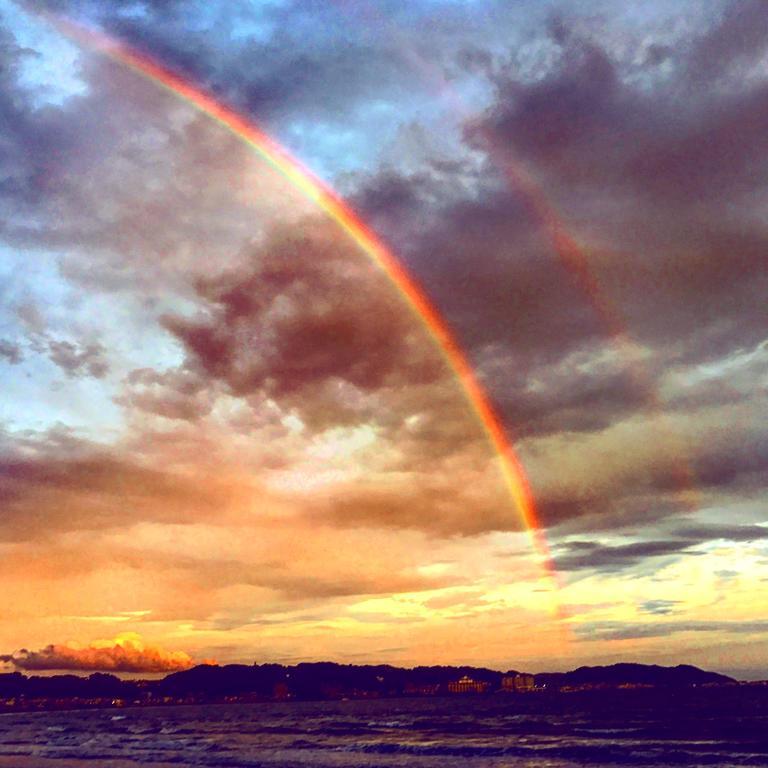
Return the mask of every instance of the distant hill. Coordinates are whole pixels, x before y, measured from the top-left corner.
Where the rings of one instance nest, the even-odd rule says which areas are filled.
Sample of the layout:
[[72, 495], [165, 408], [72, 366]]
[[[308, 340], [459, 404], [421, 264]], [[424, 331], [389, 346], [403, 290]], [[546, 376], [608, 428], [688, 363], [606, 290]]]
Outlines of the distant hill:
[[494, 690], [500, 687], [503, 673], [485, 668], [437, 666], [405, 669], [387, 665], [345, 665], [329, 662], [315, 662], [286, 667], [279, 665], [253, 665], [199, 666], [169, 675], [159, 682], [158, 689], [165, 695], [181, 696], [200, 693], [227, 695], [253, 693], [270, 696], [276, 685], [282, 684], [288, 687], [294, 698], [323, 698], [368, 693], [383, 696], [401, 695], [408, 687], [443, 686], [464, 676], [489, 684]]
[[735, 683], [734, 679], [717, 673], [705, 671], [690, 665], [681, 665], [669, 667], [631, 663], [620, 663], [608, 666], [584, 666], [572, 671], [563, 673], [546, 673], [535, 675], [536, 684], [542, 688], [559, 690], [567, 687], [583, 687], [587, 686], [616, 687], [624, 685], [643, 685], [659, 687], [684, 687], [698, 685]]
[[[227, 701], [340, 699], [345, 698], [378, 698], [417, 695], [438, 695], [498, 691], [504, 688], [503, 679], [520, 674], [467, 666], [424, 666], [407, 669], [386, 665], [343, 665], [327, 661], [286, 666], [275, 664], [252, 665], [236, 664], [223, 666], [203, 665], [171, 674], [160, 680], [122, 680], [113, 675], [99, 673], [84, 677], [65, 675], [27, 677], [19, 673], [0, 674], [0, 711], [15, 708], [29, 709], [68, 708], [75, 706], [113, 706]], [[646, 688], [689, 688], [702, 685], [736, 683], [732, 678], [686, 665], [671, 667], [625, 663], [608, 666], [582, 667], [569, 672], [526, 675], [523, 690], [531, 688], [528, 682], [533, 677], [536, 690], [552, 693], [641, 687]]]
[[[285, 684], [295, 698], [325, 698], [345, 695], [356, 696], [365, 693], [382, 696], [395, 696], [411, 690], [423, 690], [431, 687], [436, 693], [448, 691], [448, 684], [463, 677], [489, 684], [490, 690], [499, 690], [504, 675], [517, 675], [516, 671], [501, 672], [485, 668], [442, 666], [425, 666], [407, 669], [384, 665], [344, 665], [328, 662], [318, 662], [286, 667], [279, 665], [254, 665], [200, 666], [170, 675], [157, 685], [162, 694], [177, 696], [206, 694], [211, 695], [237, 695], [247, 693], [269, 695], [277, 684]], [[722, 684], [736, 682], [732, 678], [686, 665], [671, 667], [626, 663], [607, 666], [583, 667], [564, 673], [543, 673], [534, 676], [537, 688], [553, 691], [566, 689], [611, 688], [626, 686], [684, 687], [708, 684]]]

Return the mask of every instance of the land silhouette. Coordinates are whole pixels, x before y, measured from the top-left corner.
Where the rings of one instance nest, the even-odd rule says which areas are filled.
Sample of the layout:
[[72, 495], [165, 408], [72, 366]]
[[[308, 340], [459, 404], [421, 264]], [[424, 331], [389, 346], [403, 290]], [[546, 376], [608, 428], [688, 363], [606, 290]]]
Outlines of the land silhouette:
[[506, 672], [473, 666], [420, 666], [406, 669], [388, 665], [346, 665], [330, 662], [316, 662], [293, 665], [261, 664], [199, 665], [156, 680], [125, 680], [113, 674], [97, 672], [87, 676], [68, 674], [45, 676], [28, 676], [18, 672], [0, 674], [0, 711], [62, 709], [82, 707], [110, 707], [266, 701], [364, 699], [422, 696], [485, 694], [530, 695], [603, 694], [629, 690], [650, 692], [739, 685], [734, 678], [686, 665], [671, 667], [626, 663], [603, 666], [586, 666], [567, 672], [531, 674], [512, 670]]

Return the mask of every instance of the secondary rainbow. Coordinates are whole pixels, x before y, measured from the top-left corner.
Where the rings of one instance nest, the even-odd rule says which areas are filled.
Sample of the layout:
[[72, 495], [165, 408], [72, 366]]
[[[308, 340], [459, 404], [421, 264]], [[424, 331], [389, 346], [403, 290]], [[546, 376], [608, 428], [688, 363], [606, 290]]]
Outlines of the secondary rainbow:
[[424, 324], [437, 343], [458, 379], [471, 406], [480, 420], [499, 459], [505, 483], [546, 571], [557, 586], [557, 579], [553, 568], [549, 547], [539, 522], [529, 481], [505, 428], [467, 357], [443, 317], [420, 286], [386, 245], [333, 190], [276, 141], [250, 120], [215, 99], [200, 88], [146, 55], [107, 35], [58, 16], [44, 14], [45, 18], [67, 37], [88, 48], [96, 50], [168, 91], [216, 121], [247, 144], [330, 217], [386, 274]]
[[[634, 389], [644, 399], [648, 412], [655, 417], [661, 438], [674, 443], [677, 459], [672, 466], [675, 487], [687, 509], [697, 510], [698, 498], [695, 486], [695, 473], [683, 441], [665, 415], [658, 387], [654, 382], [651, 373], [636, 354], [637, 345], [631, 336], [621, 312], [603, 288], [586, 252], [570, 229], [565, 219], [543, 192], [542, 185], [516, 154], [509, 143], [500, 144], [490, 131], [478, 129], [475, 113], [466, 106], [459, 92], [439, 66], [421, 54], [410, 38], [406, 35], [371, 0], [356, 0], [354, 12], [368, 18], [380, 38], [384, 32], [401, 56], [457, 115], [459, 124], [472, 124], [485, 141], [484, 150], [507, 182], [510, 189], [524, 200], [545, 231], [559, 262], [585, 294], [619, 355], [627, 362], [627, 372]], [[334, 0], [342, 12], [353, 16], [350, 5], [342, 0]]]

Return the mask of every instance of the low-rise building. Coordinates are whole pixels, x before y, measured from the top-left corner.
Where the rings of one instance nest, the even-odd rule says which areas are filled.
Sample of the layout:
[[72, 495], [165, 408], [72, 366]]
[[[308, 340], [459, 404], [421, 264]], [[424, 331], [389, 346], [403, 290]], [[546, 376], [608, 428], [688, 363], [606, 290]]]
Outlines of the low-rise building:
[[502, 679], [502, 690], [506, 692], [522, 693], [523, 692], [530, 692], [535, 690], [535, 679], [532, 674], [522, 673], [511, 675], [505, 675]]
[[481, 681], [476, 681], [466, 675], [457, 680], [448, 683], [448, 689], [450, 693], [458, 694], [471, 693], [484, 693], [488, 691], [490, 687], [489, 683]]

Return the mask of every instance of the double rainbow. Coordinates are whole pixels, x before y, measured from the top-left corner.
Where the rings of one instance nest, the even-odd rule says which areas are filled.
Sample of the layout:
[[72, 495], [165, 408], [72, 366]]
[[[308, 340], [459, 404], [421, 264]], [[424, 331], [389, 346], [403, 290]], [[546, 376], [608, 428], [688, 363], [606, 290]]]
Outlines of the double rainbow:
[[442, 352], [461, 385], [468, 401], [482, 425], [498, 457], [506, 486], [528, 532], [533, 546], [550, 578], [557, 584], [548, 544], [537, 516], [533, 494], [525, 472], [500, 417], [479, 380], [467, 356], [439, 311], [403, 264], [381, 240], [335, 192], [282, 146], [250, 120], [233, 110], [181, 76], [120, 41], [61, 17], [45, 14], [45, 18], [67, 37], [87, 48], [97, 51], [161, 87], [217, 122], [239, 138], [286, 178], [294, 187], [326, 213], [385, 273], [426, 327]]

